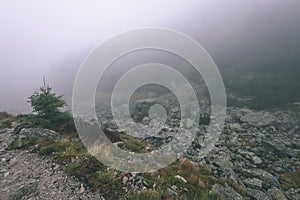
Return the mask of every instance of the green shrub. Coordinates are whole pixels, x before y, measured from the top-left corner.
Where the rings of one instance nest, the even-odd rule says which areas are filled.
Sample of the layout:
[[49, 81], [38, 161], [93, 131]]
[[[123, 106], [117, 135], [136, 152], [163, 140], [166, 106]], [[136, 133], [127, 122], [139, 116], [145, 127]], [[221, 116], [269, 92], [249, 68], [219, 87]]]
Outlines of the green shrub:
[[45, 85], [38, 90], [34, 92], [29, 98], [29, 102], [35, 114], [29, 118], [29, 121], [32, 122], [33, 126], [51, 129], [60, 132], [66, 132], [70, 133], [75, 131], [75, 128], [72, 116], [67, 112], [60, 111], [66, 104], [65, 100], [63, 100], [62, 96], [56, 95], [49, 86]]
[[68, 176], [69, 175], [78, 175], [78, 171], [80, 170], [81, 166], [81, 164], [79, 163], [74, 163], [70, 165], [67, 169]]

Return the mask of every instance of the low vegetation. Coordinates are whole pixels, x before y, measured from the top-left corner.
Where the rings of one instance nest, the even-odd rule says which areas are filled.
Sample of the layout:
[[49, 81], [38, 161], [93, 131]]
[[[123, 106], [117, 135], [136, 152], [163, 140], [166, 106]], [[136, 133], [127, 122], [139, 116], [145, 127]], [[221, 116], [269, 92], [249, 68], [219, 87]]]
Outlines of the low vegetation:
[[281, 175], [281, 181], [283, 182], [282, 187], [283, 189], [288, 190], [292, 188], [297, 189], [299, 189], [300, 187], [300, 169], [298, 169], [292, 172], [286, 173]]
[[[172, 199], [173, 197], [176, 199], [221, 199], [218, 195], [210, 191], [212, 185], [217, 183], [224, 185], [228, 184], [238, 192], [243, 194], [243, 188], [241, 187], [231, 179], [218, 179], [212, 176], [209, 168], [202, 164], [197, 164], [192, 162], [187, 159], [181, 159], [166, 167], [155, 172], [140, 174], [148, 184], [148, 190], [144, 192], [136, 192], [130, 191], [126, 193], [122, 187], [122, 173], [112, 169], [108, 169], [101, 163], [88, 153], [86, 149], [81, 142], [79, 138], [75, 138], [71, 136], [67, 136], [61, 140], [51, 140], [36, 138], [26, 139], [22, 141], [22, 147], [37, 152], [42, 155], [52, 155], [57, 163], [66, 166], [66, 171], [69, 175], [73, 175], [77, 177], [87, 185], [95, 190], [100, 191], [101, 195], [108, 198], [117, 198], [118, 196], [122, 196], [126, 199]], [[139, 152], [143, 152], [144, 150], [135, 148], [146, 144], [139, 144], [139, 140], [128, 141], [132, 139], [131, 136], [122, 136], [123, 140], [130, 148], [133, 143], [133, 150], [137, 150]], [[177, 195], [169, 196], [168, 189], [175, 185], [177, 188]], [[177, 177], [181, 177], [187, 181], [183, 181]]]
[[6, 112], [0, 112], [0, 129], [9, 128], [11, 128], [12, 124], [12, 123], [14, 120], [14, 116], [9, 114]]

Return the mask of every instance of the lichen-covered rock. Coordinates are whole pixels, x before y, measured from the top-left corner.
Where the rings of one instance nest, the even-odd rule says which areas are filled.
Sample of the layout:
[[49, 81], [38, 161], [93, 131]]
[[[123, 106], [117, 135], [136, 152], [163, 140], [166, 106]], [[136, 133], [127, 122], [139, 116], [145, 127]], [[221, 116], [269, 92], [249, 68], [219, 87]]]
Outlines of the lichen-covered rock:
[[13, 133], [15, 134], [19, 134], [22, 129], [24, 128], [28, 128], [32, 126], [32, 123], [28, 122], [24, 122], [19, 124], [14, 128]]
[[219, 184], [214, 184], [212, 187], [212, 191], [218, 194], [225, 200], [243, 200], [243, 197], [232, 188], [228, 186], [224, 186]]

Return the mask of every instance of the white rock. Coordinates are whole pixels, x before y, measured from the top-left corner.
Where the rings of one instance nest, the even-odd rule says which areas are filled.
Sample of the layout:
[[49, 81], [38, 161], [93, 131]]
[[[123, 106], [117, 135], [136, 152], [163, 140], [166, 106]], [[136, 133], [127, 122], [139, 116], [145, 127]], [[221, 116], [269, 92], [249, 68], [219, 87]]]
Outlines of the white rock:
[[177, 175], [174, 177], [184, 182], [185, 183], [188, 181], [184, 178], [178, 175]]

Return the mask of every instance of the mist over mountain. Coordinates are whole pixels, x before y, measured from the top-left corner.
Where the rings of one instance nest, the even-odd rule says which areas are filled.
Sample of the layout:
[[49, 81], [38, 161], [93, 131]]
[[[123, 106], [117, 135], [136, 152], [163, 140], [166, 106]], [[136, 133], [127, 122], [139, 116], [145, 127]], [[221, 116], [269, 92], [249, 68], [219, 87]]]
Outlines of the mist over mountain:
[[[255, 106], [261, 108], [271, 104], [278, 105], [299, 101], [299, 85], [297, 79], [299, 75], [300, 55], [300, 15], [298, 11], [300, 7], [300, 2], [292, 0], [284, 1], [275, 1], [271, 0], [263, 1], [233, 1], [167, 1], [161, 2], [155, 1], [149, 2], [131, 1], [127, 2], [113, 1], [104, 3], [96, 1], [83, 2], [77, 1], [67, 1], [63, 3], [59, 1], [48, 1], [40, 2], [32, 1], [20, 2], [14, 1], [0, 1], [0, 89], [1, 95], [0, 110], [17, 113], [30, 111], [29, 105], [26, 103], [28, 96], [42, 85], [42, 77], [46, 76], [47, 83], [58, 93], [64, 95], [71, 106], [71, 100], [73, 83], [78, 69], [90, 51], [99, 44], [112, 36], [121, 32], [143, 27], [159, 27], [173, 29], [187, 34], [203, 45], [214, 60], [222, 73], [226, 88], [230, 92], [252, 97], [259, 93], [257, 101], [261, 102], [266, 97], [273, 99], [281, 99], [277, 101], [267, 101], [261, 106]], [[116, 66], [116, 69], [126, 67], [125, 63]], [[134, 57], [127, 64], [134, 63], [138, 56]], [[166, 58], [160, 58], [168, 63], [173, 64]]]

